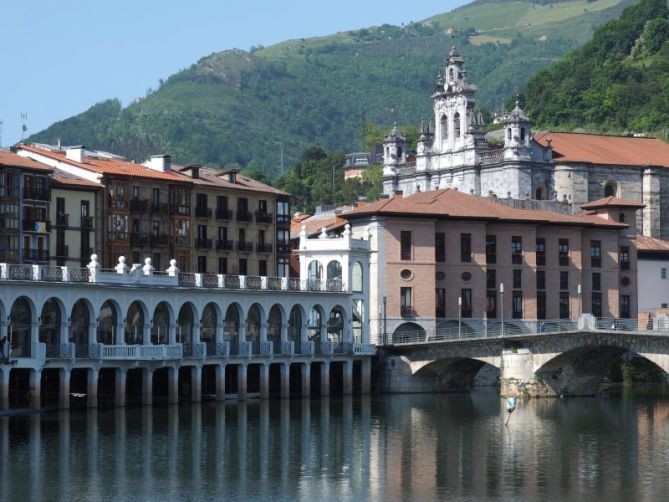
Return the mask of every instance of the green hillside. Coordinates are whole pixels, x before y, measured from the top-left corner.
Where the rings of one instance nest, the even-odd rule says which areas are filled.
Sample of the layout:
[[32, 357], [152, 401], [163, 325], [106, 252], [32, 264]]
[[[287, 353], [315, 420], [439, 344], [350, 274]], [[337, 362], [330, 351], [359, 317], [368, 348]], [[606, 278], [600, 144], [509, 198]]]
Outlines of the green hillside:
[[620, 18], [606, 23], [597, 30], [592, 39], [582, 47], [571, 52], [563, 59], [539, 73], [527, 83], [525, 109], [540, 127], [570, 129], [576, 128], [604, 132], [621, 132], [625, 130], [654, 133], [666, 139], [669, 121], [669, 11], [666, 0], [644, 0], [626, 9]]
[[490, 2], [478, 1], [453, 11], [399, 27], [387, 25], [307, 39], [292, 40], [252, 51], [232, 50], [209, 55], [187, 69], [168, 78], [157, 90], [124, 108], [118, 100], [109, 100], [30, 137], [28, 141], [71, 144], [83, 143], [90, 147], [114, 151], [139, 160], [150, 154], [170, 153], [176, 161], [225, 165], [236, 163], [247, 169], [262, 171], [273, 178], [277, 176], [282, 149], [286, 167], [296, 163], [305, 149], [315, 143], [331, 151], [360, 149], [362, 122], [367, 121], [389, 128], [393, 122], [418, 124], [421, 117], [431, 117], [431, 103], [427, 95], [451, 45], [457, 45], [465, 57], [470, 79], [480, 86], [479, 105], [493, 111], [533, 74], [587, 40], [598, 25], [619, 15], [634, 0], [500, 1]]

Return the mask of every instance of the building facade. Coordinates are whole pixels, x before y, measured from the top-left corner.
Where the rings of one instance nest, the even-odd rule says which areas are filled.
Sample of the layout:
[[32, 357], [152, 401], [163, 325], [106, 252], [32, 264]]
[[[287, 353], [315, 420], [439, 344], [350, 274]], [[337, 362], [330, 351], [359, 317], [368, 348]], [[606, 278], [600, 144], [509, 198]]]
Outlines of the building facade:
[[511, 208], [451, 189], [417, 193], [405, 198], [401, 193], [343, 214], [351, 224], [354, 237], [369, 236], [372, 252], [370, 258], [370, 296], [371, 332], [389, 336], [407, 331], [423, 330], [428, 333], [446, 327], [463, 318], [466, 324], [480, 321], [574, 319], [584, 313], [606, 318], [637, 318], [636, 232], [635, 211], [644, 207], [634, 202], [608, 198], [583, 207], [586, 213], [578, 215], [565, 215], [551, 212]]
[[452, 188], [475, 195], [525, 200], [552, 201], [567, 204], [575, 214], [583, 204], [609, 196], [633, 200], [646, 206], [637, 216], [637, 225], [644, 235], [669, 239], [669, 145], [652, 138], [551, 132], [533, 134], [531, 121], [518, 105], [503, 117], [503, 144], [488, 143], [483, 132], [483, 118], [474, 112], [477, 87], [467, 80], [463, 59], [454, 47], [447, 56], [444, 76], [439, 77], [432, 91], [434, 115], [433, 124], [424, 124], [417, 144], [415, 161], [409, 158], [406, 139], [396, 126], [384, 140], [384, 193], [389, 194], [401, 189], [406, 196], [415, 192]]

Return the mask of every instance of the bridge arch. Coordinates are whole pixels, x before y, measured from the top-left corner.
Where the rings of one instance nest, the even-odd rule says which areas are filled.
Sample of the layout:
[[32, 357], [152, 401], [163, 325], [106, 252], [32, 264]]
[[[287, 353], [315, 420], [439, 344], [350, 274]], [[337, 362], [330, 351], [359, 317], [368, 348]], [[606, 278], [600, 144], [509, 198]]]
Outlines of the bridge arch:
[[393, 343], [400, 343], [414, 341], [425, 341], [426, 337], [426, 330], [419, 324], [412, 322], [407, 322], [398, 326], [394, 331], [392, 335]]
[[493, 365], [482, 359], [466, 357], [454, 357], [428, 361], [418, 361], [411, 364], [414, 377], [425, 380], [434, 379], [434, 392], [467, 392], [477, 385], [498, 386], [500, 377], [500, 368]]

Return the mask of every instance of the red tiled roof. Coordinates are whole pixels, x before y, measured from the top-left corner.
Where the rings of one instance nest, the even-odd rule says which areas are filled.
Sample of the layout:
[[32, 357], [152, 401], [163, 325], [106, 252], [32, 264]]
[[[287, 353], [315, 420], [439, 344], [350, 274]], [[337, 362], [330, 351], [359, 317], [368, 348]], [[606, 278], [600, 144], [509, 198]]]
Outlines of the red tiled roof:
[[306, 227], [307, 236], [309, 237], [320, 234], [324, 226], [327, 231], [337, 228], [346, 224], [349, 221], [334, 212], [330, 212], [322, 217], [318, 217], [318, 215], [300, 219], [295, 219], [291, 222], [290, 235], [291, 239], [298, 239], [303, 225]]
[[229, 188], [233, 190], [241, 190], [270, 193], [278, 195], [288, 195], [288, 193], [275, 188], [252, 178], [237, 173], [235, 178], [237, 182], [233, 183], [221, 177], [223, 170], [207, 167], [199, 167], [199, 177], [194, 179], [190, 175], [182, 174], [188, 170], [188, 166], [177, 165], [173, 164], [173, 169], [178, 170], [182, 176], [186, 177], [186, 179], [198, 185], [211, 185], [221, 188]]
[[92, 189], [101, 188], [102, 186], [100, 184], [71, 174], [60, 170], [54, 167], [53, 173], [50, 179], [58, 185], [72, 186], [77, 187], [87, 187]]
[[468, 219], [525, 222], [540, 224], [595, 226], [609, 228], [627, 228], [627, 225], [611, 221], [592, 214], [566, 215], [554, 212], [514, 208], [490, 201], [477, 196], [467, 194], [451, 189], [443, 189], [429, 192], [418, 192], [406, 197], [397, 196], [372, 203], [361, 208], [357, 208], [343, 214], [344, 218], [351, 219], [374, 215], [385, 215], [414, 217], [418, 216], [448, 219]]
[[640, 234], [636, 236], [636, 247], [639, 252], [662, 252], [669, 253], [669, 241], [666, 241], [651, 237]]
[[36, 170], [49, 172], [53, 169], [50, 166], [40, 163], [32, 159], [26, 158], [9, 151], [0, 151], [0, 165], [7, 167], [12, 167]]
[[631, 208], [640, 209], [645, 207], [645, 205], [636, 201], [609, 196], [580, 206], [585, 210], [591, 210], [609, 207], [614, 208]]
[[620, 136], [612, 136], [576, 133], [554, 132], [543, 132], [534, 134], [534, 139], [545, 147], [548, 143], [547, 139], [552, 137], [553, 158], [558, 162], [583, 163], [630, 166], [646, 166], [669, 167], [669, 144], [655, 138]]
[[162, 172], [154, 170], [140, 164], [136, 164], [127, 160], [103, 158], [88, 156], [81, 163], [66, 158], [65, 151], [53, 151], [31, 145], [20, 144], [19, 148], [23, 150], [37, 154], [97, 173], [104, 175], [119, 175], [123, 176], [156, 179], [175, 182], [188, 182], [189, 178], [181, 174], [170, 171]]

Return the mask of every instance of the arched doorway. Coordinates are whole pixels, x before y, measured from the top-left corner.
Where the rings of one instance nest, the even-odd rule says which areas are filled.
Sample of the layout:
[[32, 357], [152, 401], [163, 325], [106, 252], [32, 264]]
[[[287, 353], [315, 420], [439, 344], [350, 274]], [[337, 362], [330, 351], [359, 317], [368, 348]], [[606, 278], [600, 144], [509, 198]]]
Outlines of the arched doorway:
[[340, 262], [336, 260], [333, 260], [328, 263], [327, 268], [327, 290], [341, 290], [342, 286], [342, 267]]
[[62, 322], [62, 307], [60, 301], [55, 298], [50, 298], [43, 305], [40, 317], [39, 341], [47, 345], [47, 350], [49, 353], [51, 348], [55, 348], [60, 342], [60, 333]]
[[8, 339], [10, 347], [10, 357], [30, 357], [31, 337], [31, 332], [33, 316], [33, 310], [29, 300], [25, 297], [19, 297], [13, 304], [10, 313], [10, 320], [8, 328]]
[[116, 331], [118, 323], [118, 309], [114, 302], [107, 300], [103, 304], [100, 310], [96, 338], [98, 343], [101, 343], [107, 345], [115, 345], [117, 342], [116, 335]]
[[165, 302], [161, 302], [155, 308], [152, 320], [151, 337], [151, 343], [155, 345], [160, 344], [167, 344], [169, 340], [169, 334], [170, 316], [168, 307]]
[[218, 320], [217, 308], [215, 304], [209, 303], [204, 307], [201, 323], [201, 340], [207, 344], [207, 354], [216, 354], [216, 331]]
[[302, 331], [303, 322], [303, 318], [301, 308], [295, 304], [291, 309], [288, 321], [288, 340], [294, 342], [295, 348], [297, 351], [300, 348]]
[[362, 339], [364, 318], [364, 304], [362, 300], [358, 299], [359, 300], [353, 300], [352, 319], [352, 323], [353, 341], [358, 344], [362, 343]]
[[281, 330], [283, 321], [280, 305], [274, 305], [270, 310], [268, 319], [267, 340], [273, 344], [274, 348], [274, 353], [279, 354], [281, 346]]
[[333, 342], [336, 344], [341, 344], [344, 340], [344, 315], [342, 309], [339, 307], [334, 307], [330, 313], [327, 325], [328, 340]]
[[143, 307], [139, 302], [135, 301], [129, 307], [127, 312], [125, 332], [125, 343], [129, 345], [143, 344], [145, 320], [145, 311]]
[[87, 356], [88, 350], [90, 324], [91, 318], [89, 306], [85, 300], [78, 300], [73, 307], [70, 318], [69, 341], [75, 344], [75, 352], [78, 357], [83, 356]]
[[323, 323], [321, 310], [319, 306], [314, 306], [311, 310], [309, 315], [308, 322], [308, 337], [309, 341], [319, 342], [321, 341], [322, 321]]
[[236, 304], [232, 304], [227, 307], [224, 323], [224, 340], [230, 343], [232, 348], [236, 350], [238, 341], [240, 322], [239, 306]]
[[261, 321], [261, 312], [258, 304], [253, 304], [248, 312], [246, 320], [246, 341], [251, 342], [254, 348], [254, 352], [259, 353], [259, 346]]
[[192, 306], [186, 302], [181, 308], [178, 315], [176, 326], [176, 339], [177, 343], [188, 344], [194, 343], [193, 337], [194, 317]]
[[307, 283], [308, 289], [313, 290], [319, 290], [320, 288], [323, 272], [322, 266], [319, 261], [314, 260], [309, 263], [308, 268], [308, 272]]

